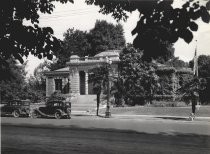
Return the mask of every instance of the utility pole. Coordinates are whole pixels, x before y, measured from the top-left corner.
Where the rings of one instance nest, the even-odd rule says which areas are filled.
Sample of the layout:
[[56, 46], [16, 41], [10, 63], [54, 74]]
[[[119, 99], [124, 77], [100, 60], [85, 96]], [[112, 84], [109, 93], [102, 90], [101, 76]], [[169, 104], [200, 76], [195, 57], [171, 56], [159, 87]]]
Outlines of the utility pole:
[[106, 118], [110, 118], [111, 117], [110, 104], [110, 70], [111, 64], [112, 62], [110, 58], [106, 57], [106, 61], [108, 73], [108, 77], [107, 90], [107, 105], [105, 115]]

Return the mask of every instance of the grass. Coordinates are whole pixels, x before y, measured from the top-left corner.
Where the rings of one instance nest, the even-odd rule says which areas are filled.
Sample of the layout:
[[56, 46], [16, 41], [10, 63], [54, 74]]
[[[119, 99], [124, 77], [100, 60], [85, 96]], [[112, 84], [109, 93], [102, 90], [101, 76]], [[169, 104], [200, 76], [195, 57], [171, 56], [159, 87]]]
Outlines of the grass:
[[[189, 116], [192, 111], [191, 106], [183, 107], [156, 107], [138, 106], [135, 106], [131, 107], [115, 107], [111, 108], [111, 113], [114, 114], [131, 115], [160, 115], [177, 116]], [[200, 110], [196, 110], [196, 116], [205, 117], [210, 117], [210, 106], [202, 106], [198, 109]], [[104, 113], [106, 109], [101, 109], [100, 112], [103, 113]]]

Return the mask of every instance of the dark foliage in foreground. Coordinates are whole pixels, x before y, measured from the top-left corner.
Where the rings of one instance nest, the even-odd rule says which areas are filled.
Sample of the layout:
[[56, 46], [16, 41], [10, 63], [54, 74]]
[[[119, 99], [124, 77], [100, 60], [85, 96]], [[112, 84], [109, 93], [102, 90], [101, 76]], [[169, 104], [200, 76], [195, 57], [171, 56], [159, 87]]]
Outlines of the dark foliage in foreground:
[[104, 0], [86, 0], [86, 3], [90, 5], [95, 5], [100, 7], [100, 12], [104, 14], [111, 14], [115, 19], [119, 20], [121, 19], [126, 20], [128, 16], [127, 17], [126, 11], [131, 12], [138, 10], [140, 14], [138, 23], [132, 32], [132, 34], [136, 36], [133, 43], [134, 47], [143, 50], [144, 54], [142, 58], [147, 61], [151, 61], [152, 59], [156, 59], [162, 56], [166, 60], [170, 59], [174, 49], [170, 47], [180, 38], [185, 40], [185, 42], [190, 43], [193, 38], [193, 31], [198, 31], [198, 26], [195, 21], [200, 18], [204, 23], [209, 23], [210, 19], [210, 15], [208, 11], [210, 8], [210, 1], [206, 2], [206, 6], [204, 6], [196, 0], [188, 0], [183, 4], [181, 8], [174, 8], [172, 5], [175, 0], [147, 0], [149, 1], [141, 0], [129, 0], [112, 1], [112, 2]]

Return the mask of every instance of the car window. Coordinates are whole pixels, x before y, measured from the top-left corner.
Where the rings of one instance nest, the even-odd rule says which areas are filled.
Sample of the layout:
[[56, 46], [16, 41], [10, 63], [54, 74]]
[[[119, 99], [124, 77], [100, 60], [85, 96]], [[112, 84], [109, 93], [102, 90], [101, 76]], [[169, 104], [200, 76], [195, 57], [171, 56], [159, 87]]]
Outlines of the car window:
[[49, 106], [53, 106], [52, 102], [47, 102], [47, 104], [45, 105]]
[[66, 103], [66, 106], [70, 106], [70, 103]]
[[59, 106], [59, 103], [55, 102], [57, 103], [54, 103], [54, 106]]
[[31, 104], [27, 101], [23, 101], [25, 102], [22, 102], [22, 105], [27, 106]]
[[54, 106], [62, 106], [62, 102], [56, 102], [55, 101]]
[[17, 104], [17, 102], [11, 102], [11, 106], [16, 106]]
[[22, 102], [18, 101], [20, 102], [17, 102], [17, 105], [20, 106], [22, 105]]

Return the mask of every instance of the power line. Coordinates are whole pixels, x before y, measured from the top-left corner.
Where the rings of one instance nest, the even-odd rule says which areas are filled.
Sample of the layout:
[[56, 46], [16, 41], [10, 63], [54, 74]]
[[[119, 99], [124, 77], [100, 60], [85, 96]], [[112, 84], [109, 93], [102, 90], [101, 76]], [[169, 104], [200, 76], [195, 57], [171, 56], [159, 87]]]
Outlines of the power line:
[[41, 18], [39, 19], [43, 22], [48, 22], [50, 19], [50, 21], [62, 19], [63, 21], [63, 18], [68, 18], [75, 17], [83, 15], [89, 15], [94, 13], [96, 12], [90, 12], [86, 13], [74, 14], [69, 15], [61, 16], [60, 16], [48, 18]]
[[72, 10], [64, 11], [60, 11], [60, 14], [56, 12], [54, 13], [56, 14], [48, 14], [43, 17], [39, 17], [41, 18], [45, 18], [54, 17], [63, 16], [71, 14], [86, 13], [93, 11], [96, 11], [92, 9], [81, 9], [79, 10]]
[[75, 12], [82, 11], [86, 11], [94, 9], [95, 8], [87, 8], [85, 9], [77, 9], [71, 10], [59, 11], [55, 11], [52, 13], [59, 13], [70, 12], [74, 12], [77, 11]]
[[66, 14], [60, 15], [54, 15], [50, 16], [40, 17], [40, 19], [47, 19], [54, 18], [67, 17], [74, 15], [82, 15], [90, 13], [95, 13], [95, 11], [85, 11], [81, 12], [78, 12]]

